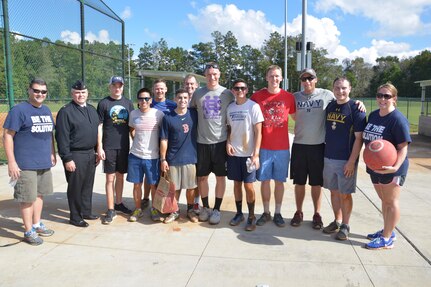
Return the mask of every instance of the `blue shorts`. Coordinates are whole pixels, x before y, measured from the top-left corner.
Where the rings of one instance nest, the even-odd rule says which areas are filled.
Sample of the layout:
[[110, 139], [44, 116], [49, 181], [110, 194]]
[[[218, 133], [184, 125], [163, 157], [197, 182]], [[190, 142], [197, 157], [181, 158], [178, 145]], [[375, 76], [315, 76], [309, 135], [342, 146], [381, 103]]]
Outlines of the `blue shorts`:
[[272, 180], [271, 179], [281, 182], [286, 182], [288, 175], [290, 155], [290, 150], [272, 150], [260, 149], [260, 167], [257, 171], [256, 177], [260, 181]]
[[130, 153], [128, 157], [128, 172], [126, 180], [132, 183], [142, 183], [145, 174], [147, 184], [154, 185], [158, 183], [160, 175], [160, 168], [159, 170], [160, 163], [159, 159], [142, 159]]
[[393, 183], [399, 186], [403, 186], [404, 183], [406, 179], [406, 175], [395, 176], [394, 174], [380, 174], [372, 173], [374, 174], [370, 174], [370, 176], [372, 183], [376, 185], [383, 184], [389, 184]]
[[256, 181], [256, 170], [251, 173], [247, 173], [246, 161], [249, 157], [244, 157], [228, 156], [227, 159], [227, 176], [229, 180], [232, 180], [247, 183], [251, 183]]
[[351, 194], [355, 192], [356, 188], [357, 168], [357, 163], [355, 166], [354, 174], [350, 177], [345, 177], [344, 172], [344, 167], [348, 160], [337, 160], [331, 159], [324, 157], [323, 182], [323, 187], [332, 190], [338, 190], [342, 194]]

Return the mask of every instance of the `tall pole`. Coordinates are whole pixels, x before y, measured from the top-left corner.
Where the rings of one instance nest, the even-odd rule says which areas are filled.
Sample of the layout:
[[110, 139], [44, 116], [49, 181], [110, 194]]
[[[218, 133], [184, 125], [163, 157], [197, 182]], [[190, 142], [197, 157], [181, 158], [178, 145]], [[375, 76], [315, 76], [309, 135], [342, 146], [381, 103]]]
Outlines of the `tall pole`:
[[284, 34], [285, 40], [284, 55], [285, 59], [284, 64], [284, 86], [283, 84], [284, 90], [288, 90], [289, 86], [288, 84], [287, 71], [287, 57], [288, 53], [287, 48], [288, 47], [287, 43], [287, 25], [288, 21], [287, 12], [287, 0], [285, 0], [285, 25]]
[[4, 34], [3, 32], [4, 40], [5, 65], [6, 71], [7, 94], [9, 101], [9, 108], [11, 109], [14, 105], [14, 91], [12, 73], [13, 69], [12, 68], [11, 49], [10, 44], [9, 21], [8, 8], [8, 0], [2, 0], [3, 8]]
[[128, 50], [128, 94], [130, 100], [131, 98], [131, 58], [130, 51], [131, 47], [130, 49], [130, 44], [127, 46]]
[[306, 63], [305, 61], [306, 57], [306, 28], [307, 8], [307, 0], [303, 0], [302, 3], [302, 36], [301, 55], [301, 70], [307, 68], [305, 67]]

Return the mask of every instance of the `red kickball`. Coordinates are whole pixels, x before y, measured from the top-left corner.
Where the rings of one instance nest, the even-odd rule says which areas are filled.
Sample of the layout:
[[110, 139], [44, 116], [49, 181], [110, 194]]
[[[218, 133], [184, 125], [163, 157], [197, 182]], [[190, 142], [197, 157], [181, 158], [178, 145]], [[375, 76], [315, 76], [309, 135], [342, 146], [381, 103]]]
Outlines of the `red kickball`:
[[396, 149], [392, 143], [386, 140], [380, 139], [371, 142], [366, 146], [364, 151], [363, 156], [364, 161], [368, 168], [372, 170], [377, 170], [382, 169], [382, 166], [393, 166], [397, 159], [397, 153]]

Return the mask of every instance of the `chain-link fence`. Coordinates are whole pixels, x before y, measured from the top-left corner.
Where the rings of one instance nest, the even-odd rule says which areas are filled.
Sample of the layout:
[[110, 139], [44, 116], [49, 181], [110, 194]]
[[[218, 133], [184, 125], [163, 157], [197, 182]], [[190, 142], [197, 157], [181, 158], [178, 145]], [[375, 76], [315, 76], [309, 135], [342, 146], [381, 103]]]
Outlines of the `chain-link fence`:
[[[44, 79], [48, 84], [49, 93], [45, 102], [55, 114], [64, 103], [70, 101], [70, 85], [78, 79], [84, 79], [89, 89], [90, 101], [94, 104], [109, 93], [108, 82], [112, 75], [120, 75], [124, 77], [126, 60], [124, 40], [124, 22], [101, 0], [34, 0], [30, 1], [14, 0], [3, 0], [1, 4], [0, 45], [3, 55], [0, 59], [0, 128], [1, 130], [8, 111], [13, 104], [28, 99], [27, 90], [30, 80], [36, 77]], [[2, 142], [0, 148], [0, 161], [6, 160]], [[126, 83], [124, 91], [128, 90], [128, 78], [125, 77]]]

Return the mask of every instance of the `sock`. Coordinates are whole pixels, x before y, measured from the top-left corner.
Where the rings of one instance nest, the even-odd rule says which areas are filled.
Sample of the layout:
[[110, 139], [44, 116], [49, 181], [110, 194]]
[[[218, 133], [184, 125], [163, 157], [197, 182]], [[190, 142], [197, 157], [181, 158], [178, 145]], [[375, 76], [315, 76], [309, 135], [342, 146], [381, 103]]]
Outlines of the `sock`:
[[199, 204], [200, 202], [200, 196], [196, 196], [194, 199], [194, 203], [195, 203]]
[[223, 199], [222, 198], [218, 198], [216, 197], [214, 206], [214, 210], [216, 210], [220, 211], [220, 207]]
[[281, 204], [276, 204], [275, 207], [275, 212], [276, 214], [280, 214], [281, 210]]
[[235, 201], [237, 212], [237, 213], [242, 214], [242, 200], [238, 201]]
[[202, 203], [204, 207], [209, 208], [208, 197], [209, 196], [205, 197], [202, 197]]
[[249, 212], [249, 217], [253, 217], [255, 215], [254, 212], [255, 205], [255, 201], [251, 202], [247, 202], [247, 204]]
[[263, 202], [264, 210], [265, 213], [270, 214], [269, 207], [269, 202]]
[[193, 204], [187, 204], [187, 210], [193, 210]]
[[37, 223], [32, 225], [33, 228], [35, 229], [40, 227], [41, 223], [40, 221]]

